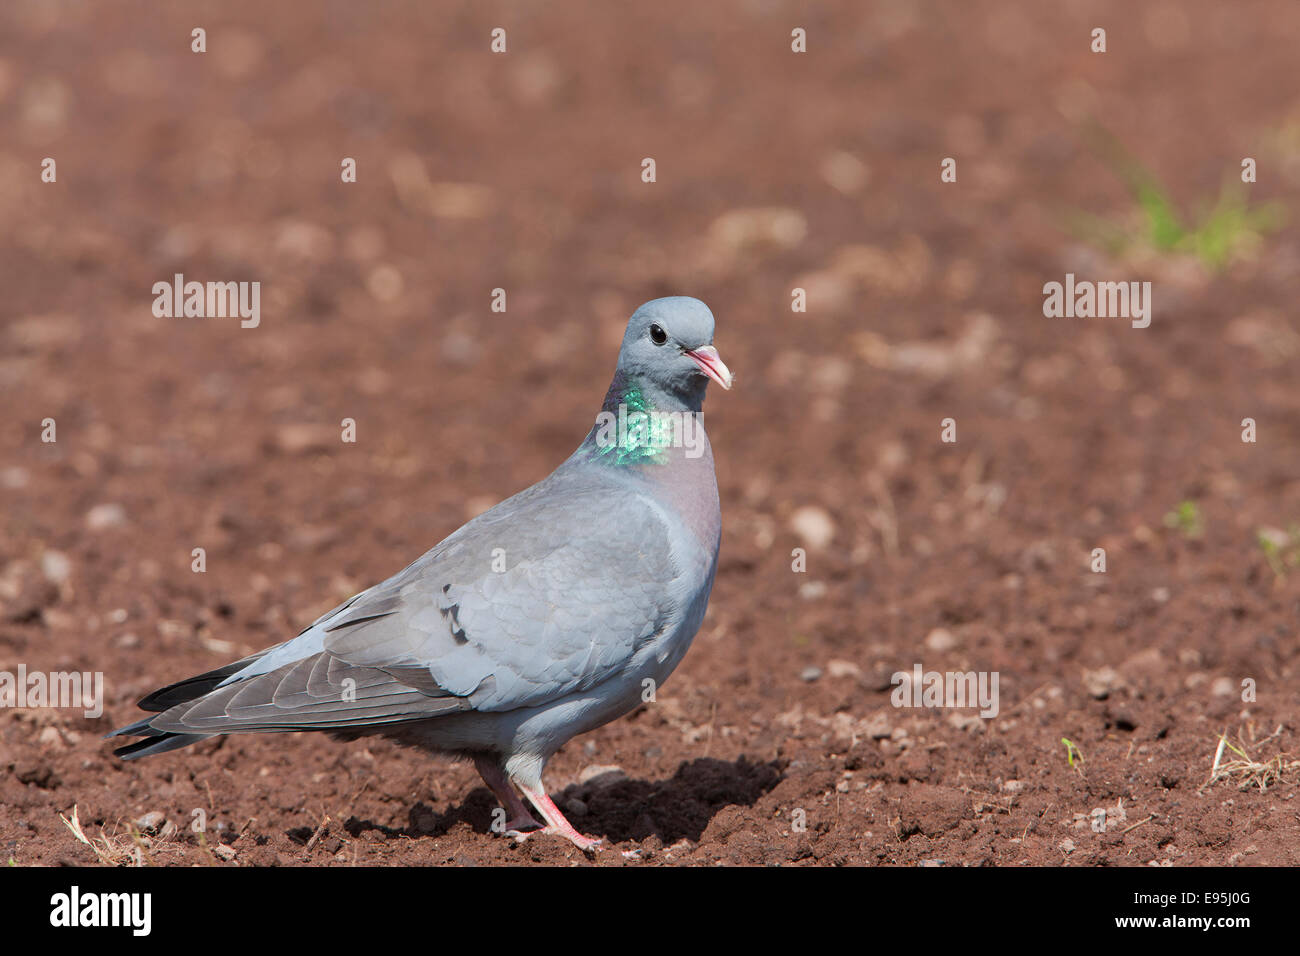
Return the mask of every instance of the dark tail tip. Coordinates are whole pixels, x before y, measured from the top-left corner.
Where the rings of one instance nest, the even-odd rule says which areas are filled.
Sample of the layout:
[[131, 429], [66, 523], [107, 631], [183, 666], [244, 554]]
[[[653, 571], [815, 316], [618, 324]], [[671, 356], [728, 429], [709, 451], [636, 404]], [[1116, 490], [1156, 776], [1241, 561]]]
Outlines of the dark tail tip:
[[[130, 760], [183, 748], [211, 736], [207, 734], [186, 734], [154, 731], [154, 735], [114, 750], [114, 755], [124, 760]], [[124, 728], [119, 733], [130, 729]]]

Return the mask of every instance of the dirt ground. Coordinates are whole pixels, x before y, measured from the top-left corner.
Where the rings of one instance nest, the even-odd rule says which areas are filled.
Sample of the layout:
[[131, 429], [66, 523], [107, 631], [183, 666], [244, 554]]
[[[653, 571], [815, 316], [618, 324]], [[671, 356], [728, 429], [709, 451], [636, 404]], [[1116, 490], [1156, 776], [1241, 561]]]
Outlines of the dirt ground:
[[[102, 671], [106, 710], [0, 709], [0, 858], [19, 864], [425, 865], [429, 864], [1170, 865], [1299, 864], [1300, 399], [1295, 295], [1300, 274], [1300, 96], [1292, 82], [1300, 8], [1290, 2], [882, 3], [426, 4], [68, 3], [0, 7], [0, 671]], [[565, 747], [548, 766], [548, 785], [579, 828], [625, 851], [587, 856], [554, 837], [517, 844], [490, 831], [494, 799], [472, 769], [379, 741], [342, 744], [314, 735], [227, 738], [123, 764], [100, 735], [135, 718], [145, 692], [288, 638], [333, 604], [398, 570], [478, 511], [543, 477], [582, 439], [604, 393], [627, 314], [661, 294], [696, 294], [717, 314], [717, 343], [738, 384], [706, 403], [723, 509], [722, 558], [705, 627], [656, 702]], [[1255, 158], [1249, 203], [1286, 217], [1238, 244], [1220, 268], [1195, 252], [1141, 241], [1140, 208], [1097, 128], [1154, 173], [1189, 221]], [[1042, 287], [1065, 277], [1152, 282], [1152, 320], [1044, 317]], [[154, 317], [154, 282], [186, 279], [261, 282], [261, 321]], [[892, 673], [924, 669], [998, 673], [1000, 712], [891, 706]], [[1083, 213], [1122, 225], [1134, 242], [1102, 243], [1077, 225]], [[490, 51], [492, 28], [507, 29], [507, 52]], [[1108, 52], [1089, 50], [1096, 26], [1107, 28]], [[807, 29], [807, 53], [791, 51], [792, 28]], [[190, 51], [192, 28], [206, 28], [206, 53]], [[356, 159], [357, 182], [340, 182], [343, 157]], [[957, 182], [941, 182], [943, 158], [957, 159]], [[43, 158], [57, 160], [57, 182], [41, 182]], [[340, 442], [342, 419], [356, 421], [357, 442]], [[75, 813], [90, 846], [59, 820]]]

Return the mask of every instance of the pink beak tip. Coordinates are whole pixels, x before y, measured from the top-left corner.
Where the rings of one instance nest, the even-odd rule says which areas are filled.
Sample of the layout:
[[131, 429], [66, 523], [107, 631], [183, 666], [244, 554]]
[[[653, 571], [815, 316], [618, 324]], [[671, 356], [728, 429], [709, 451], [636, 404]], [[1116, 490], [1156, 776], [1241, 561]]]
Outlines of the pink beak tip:
[[722, 360], [716, 348], [710, 345], [706, 345], [694, 350], [689, 350], [685, 353], [690, 356], [707, 376], [716, 382], [725, 390], [730, 390], [734, 382], [734, 375]]

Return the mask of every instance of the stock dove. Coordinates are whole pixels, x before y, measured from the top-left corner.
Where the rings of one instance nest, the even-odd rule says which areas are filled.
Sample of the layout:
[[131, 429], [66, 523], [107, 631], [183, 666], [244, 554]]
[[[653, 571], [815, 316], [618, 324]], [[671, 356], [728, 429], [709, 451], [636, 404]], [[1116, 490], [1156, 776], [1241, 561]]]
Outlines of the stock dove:
[[[152, 714], [111, 734], [142, 737], [114, 752], [126, 760], [173, 750], [217, 734], [324, 730], [346, 739], [376, 733], [435, 752], [469, 757], [507, 811], [514, 834], [536, 828], [562, 835], [586, 851], [601, 843], [576, 831], [548, 796], [540, 778], [545, 763], [566, 741], [630, 712], [675, 670], [701, 624], [716, 572], [720, 538], [720, 511], [712, 454], [700, 413], [709, 379], [728, 389], [733, 377], [712, 344], [715, 318], [703, 302], [689, 297], [668, 297], [644, 303], [629, 319], [613, 379], [595, 424], [577, 450], [548, 477], [473, 519], [403, 570], [328, 612], [290, 641], [150, 693], [138, 706]], [[545, 823], [536, 822], [520, 795], [531, 803]]]

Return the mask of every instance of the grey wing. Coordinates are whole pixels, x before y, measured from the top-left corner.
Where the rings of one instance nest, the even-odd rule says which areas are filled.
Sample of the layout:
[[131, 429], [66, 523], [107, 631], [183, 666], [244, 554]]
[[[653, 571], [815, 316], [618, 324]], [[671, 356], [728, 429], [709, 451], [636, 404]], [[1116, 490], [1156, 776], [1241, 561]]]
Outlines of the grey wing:
[[426, 564], [419, 562], [325, 624], [325, 649], [354, 665], [380, 668], [425, 689], [435, 688], [468, 700], [477, 711], [498, 711], [537, 705], [601, 683], [629, 664], [640, 647], [658, 635], [677, 612], [672, 584], [677, 578], [664, 518], [656, 507], [640, 497], [588, 493], [535, 500], [506, 518], [470, 524]]
[[[658, 634], [675, 613], [671, 584], [677, 578], [662, 514], [646, 500], [624, 496], [615, 514], [608, 494], [585, 493], [527, 497], [479, 517], [397, 575], [342, 604], [293, 639], [246, 660], [159, 691], [142, 701], [164, 711], [119, 732], [200, 735], [238, 732], [343, 728], [426, 718], [463, 710], [499, 711], [540, 704], [605, 681], [629, 663], [641, 645]], [[173, 690], [192, 686], [198, 695]]]
[[195, 700], [178, 704], [145, 722], [152, 729], [166, 732], [207, 734], [260, 731], [330, 729], [415, 719], [470, 708], [468, 703], [447, 693], [429, 694], [380, 669], [354, 666], [328, 653], [319, 653], [283, 667], [220, 687]]

